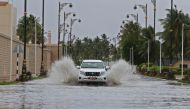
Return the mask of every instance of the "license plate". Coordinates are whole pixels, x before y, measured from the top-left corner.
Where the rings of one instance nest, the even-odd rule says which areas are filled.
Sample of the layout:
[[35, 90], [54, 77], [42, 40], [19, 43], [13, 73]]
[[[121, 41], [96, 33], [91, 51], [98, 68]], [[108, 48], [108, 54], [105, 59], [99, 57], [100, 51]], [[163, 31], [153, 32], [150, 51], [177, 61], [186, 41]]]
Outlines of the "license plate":
[[90, 77], [90, 80], [96, 80], [96, 77]]

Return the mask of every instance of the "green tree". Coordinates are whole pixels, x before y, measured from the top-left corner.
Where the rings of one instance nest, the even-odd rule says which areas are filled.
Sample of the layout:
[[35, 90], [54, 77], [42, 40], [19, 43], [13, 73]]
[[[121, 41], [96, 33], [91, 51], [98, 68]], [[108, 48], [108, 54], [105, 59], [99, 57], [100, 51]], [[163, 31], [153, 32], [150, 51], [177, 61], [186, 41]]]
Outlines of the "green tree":
[[109, 59], [110, 51], [110, 43], [108, 39], [110, 39], [105, 35], [107, 34], [102, 34], [101, 37], [98, 36], [93, 39], [86, 37], [85, 36], [82, 40], [78, 38], [74, 43], [73, 46], [73, 50], [72, 55], [74, 60], [78, 65], [80, 62], [80, 60], [87, 59], [100, 59], [106, 61]]
[[140, 41], [141, 44], [139, 46], [140, 50], [139, 48], [139, 53], [137, 53], [141, 56], [142, 60], [144, 57], [145, 62], [147, 62], [148, 52], [148, 41], [149, 43], [149, 50], [150, 50], [149, 54], [150, 58], [150, 62], [155, 63], [157, 60], [158, 62], [159, 56], [159, 48], [160, 50], [159, 45], [159, 41], [155, 40], [154, 35], [154, 28], [151, 26], [147, 27], [149, 28], [143, 28], [141, 32], [142, 32], [142, 35], [139, 41]]
[[82, 41], [78, 38], [77, 38], [74, 44], [72, 55], [73, 56], [73, 60], [74, 60], [76, 64], [80, 64], [80, 60], [81, 62], [80, 58], [82, 57], [82, 52], [83, 54], [84, 50], [82, 46]]
[[140, 41], [141, 36], [142, 38], [141, 33], [141, 28], [139, 24], [131, 22], [129, 22], [125, 24], [121, 31], [122, 32], [120, 44], [120, 48], [122, 48], [122, 55], [125, 60], [129, 61], [130, 59], [130, 49], [133, 48], [134, 52], [134, 62], [135, 64], [139, 64], [143, 62], [143, 58], [142, 60], [141, 57], [139, 55], [139, 47], [142, 43]]
[[[26, 36], [27, 36], [26, 39], [27, 44], [30, 40], [32, 43], [35, 43], [35, 23], [36, 17], [32, 16], [34, 15], [30, 15], [26, 17], [26, 23], [27, 27], [26, 32], [27, 33]], [[24, 42], [24, 35], [23, 37], [24, 33], [24, 16], [20, 18], [18, 23], [17, 30], [17, 34], [20, 38], [20, 40]], [[42, 27], [39, 23], [39, 21], [37, 21], [37, 43], [40, 44], [42, 40], [41, 33]]]
[[[170, 58], [169, 57], [172, 52], [172, 56], [176, 59], [179, 59], [181, 56], [181, 47], [182, 39], [181, 41], [182, 27], [182, 23], [189, 25], [190, 23], [190, 19], [188, 14], [185, 14], [181, 11], [176, 10], [178, 9], [174, 9], [172, 12], [172, 25], [171, 22], [171, 10], [167, 9], [167, 13], [166, 18], [162, 19], [160, 19], [161, 24], [163, 25], [164, 31], [159, 34], [162, 38], [164, 41], [163, 45], [164, 55], [166, 58]], [[190, 35], [188, 30], [184, 31], [184, 51], [185, 57], [189, 57], [190, 53], [189, 51], [190, 49]], [[171, 40], [172, 42], [172, 48], [171, 45]], [[171, 31], [172, 33], [172, 38], [171, 35]]]
[[102, 34], [101, 36], [102, 40], [101, 43], [102, 45], [101, 46], [103, 47], [102, 50], [103, 55], [102, 53], [103, 56], [102, 59], [105, 60], [109, 60], [109, 53], [110, 55], [109, 48], [110, 48], [109, 45], [110, 41], [109, 43], [108, 38], [106, 35], [106, 34]]
[[159, 42], [155, 40], [154, 35], [154, 31], [153, 27], [149, 26], [148, 28], [141, 28], [141, 26], [139, 24], [131, 22], [129, 22], [125, 24], [121, 31], [122, 33], [121, 37], [120, 46], [119, 48], [122, 48], [122, 54], [123, 58], [129, 61], [130, 59], [130, 49], [133, 48], [134, 60], [134, 64], [139, 64], [147, 62], [148, 52], [148, 43], [149, 41], [150, 53], [150, 62], [155, 63], [159, 58]]

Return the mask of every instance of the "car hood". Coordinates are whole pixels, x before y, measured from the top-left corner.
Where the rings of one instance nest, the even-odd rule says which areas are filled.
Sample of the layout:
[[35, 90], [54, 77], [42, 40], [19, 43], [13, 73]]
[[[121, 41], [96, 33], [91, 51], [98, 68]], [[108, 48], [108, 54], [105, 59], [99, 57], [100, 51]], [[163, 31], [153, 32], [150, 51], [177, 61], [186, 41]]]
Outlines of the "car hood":
[[80, 71], [85, 72], [102, 72], [107, 71], [105, 69], [101, 69], [91, 68], [81, 68]]

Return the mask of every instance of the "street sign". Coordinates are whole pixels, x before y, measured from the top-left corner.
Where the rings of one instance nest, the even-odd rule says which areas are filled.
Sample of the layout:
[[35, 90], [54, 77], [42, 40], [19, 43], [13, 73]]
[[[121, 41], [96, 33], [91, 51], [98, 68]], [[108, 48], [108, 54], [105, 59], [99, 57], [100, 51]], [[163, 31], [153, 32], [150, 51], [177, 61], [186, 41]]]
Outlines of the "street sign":
[[20, 44], [16, 46], [13, 51], [15, 53], [23, 53], [23, 48], [21, 44]]

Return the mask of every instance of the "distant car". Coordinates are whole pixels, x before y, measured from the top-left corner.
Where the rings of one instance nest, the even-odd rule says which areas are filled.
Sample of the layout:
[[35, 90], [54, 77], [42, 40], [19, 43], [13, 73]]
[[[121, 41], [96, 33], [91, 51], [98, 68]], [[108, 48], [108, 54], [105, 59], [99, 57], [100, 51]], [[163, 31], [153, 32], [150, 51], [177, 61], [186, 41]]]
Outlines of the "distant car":
[[105, 66], [103, 61], [99, 60], [83, 60], [81, 64], [81, 66], [78, 66], [78, 70], [79, 68], [80, 70], [78, 77], [78, 81], [81, 82], [104, 82], [104, 84], [107, 80], [107, 71], [109, 67]]

